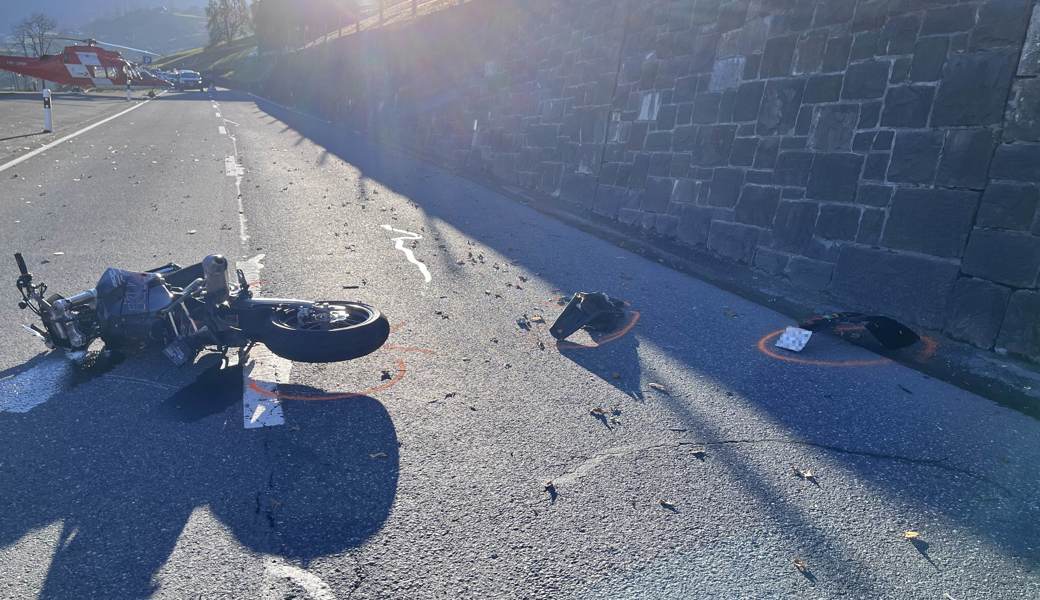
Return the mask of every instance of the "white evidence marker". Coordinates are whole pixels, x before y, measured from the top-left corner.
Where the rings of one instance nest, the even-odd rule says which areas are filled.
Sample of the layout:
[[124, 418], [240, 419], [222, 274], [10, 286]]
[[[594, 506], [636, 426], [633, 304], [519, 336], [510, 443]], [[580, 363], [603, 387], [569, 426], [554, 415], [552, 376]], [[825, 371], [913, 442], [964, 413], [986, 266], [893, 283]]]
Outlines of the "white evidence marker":
[[783, 334], [782, 333], [775, 345], [780, 348], [796, 352], [801, 352], [805, 347], [812, 336], [812, 332], [807, 330], [796, 327], [787, 327]]

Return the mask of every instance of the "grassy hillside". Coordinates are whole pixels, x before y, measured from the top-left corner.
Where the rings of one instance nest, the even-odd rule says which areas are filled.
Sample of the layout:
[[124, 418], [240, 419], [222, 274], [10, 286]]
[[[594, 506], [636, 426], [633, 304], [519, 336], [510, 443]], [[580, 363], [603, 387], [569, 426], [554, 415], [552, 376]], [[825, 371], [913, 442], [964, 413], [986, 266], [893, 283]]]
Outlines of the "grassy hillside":
[[244, 82], [258, 81], [266, 76], [271, 61], [261, 60], [255, 56], [256, 46], [254, 38], [250, 36], [233, 41], [229, 44], [219, 44], [215, 46], [187, 50], [164, 57], [153, 65], [163, 69], [191, 69], [221, 77], [232, 78]]

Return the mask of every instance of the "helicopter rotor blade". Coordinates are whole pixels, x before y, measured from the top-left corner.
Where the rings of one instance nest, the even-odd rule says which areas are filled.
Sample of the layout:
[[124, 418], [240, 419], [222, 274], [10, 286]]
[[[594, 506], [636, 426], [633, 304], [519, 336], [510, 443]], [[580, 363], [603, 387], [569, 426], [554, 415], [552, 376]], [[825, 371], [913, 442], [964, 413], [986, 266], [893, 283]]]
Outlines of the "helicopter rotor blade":
[[98, 40], [95, 40], [98, 44], [122, 49], [145, 54], [151, 55], [156, 57], [161, 56], [161, 54], [137, 48], [130, 47], [122, 45], [111, 43]]
[[145, 50], [112, 43], [99, 40], [92, 38], [79, 38], [64, 36], [47, 36], [48, 39], [57, 40], [63, 40], [70, 41], [92, 45], [95, 44], [113, 47], [154, 56], [161, 56], [161, 54]]

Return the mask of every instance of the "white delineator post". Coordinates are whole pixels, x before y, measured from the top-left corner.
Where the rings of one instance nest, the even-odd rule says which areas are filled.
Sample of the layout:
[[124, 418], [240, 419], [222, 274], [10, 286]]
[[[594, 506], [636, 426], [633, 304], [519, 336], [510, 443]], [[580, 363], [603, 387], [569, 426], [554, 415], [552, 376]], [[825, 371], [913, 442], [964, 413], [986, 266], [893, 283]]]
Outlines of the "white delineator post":
[[126, 101], [131, 101], [131, 84], [129, 78], [126, 85]]
[[53, 131], [51, 99], [51, 90], [45, 88], [42, 92], [43, 98], [44, 120], [44, 132], [49, 133]]

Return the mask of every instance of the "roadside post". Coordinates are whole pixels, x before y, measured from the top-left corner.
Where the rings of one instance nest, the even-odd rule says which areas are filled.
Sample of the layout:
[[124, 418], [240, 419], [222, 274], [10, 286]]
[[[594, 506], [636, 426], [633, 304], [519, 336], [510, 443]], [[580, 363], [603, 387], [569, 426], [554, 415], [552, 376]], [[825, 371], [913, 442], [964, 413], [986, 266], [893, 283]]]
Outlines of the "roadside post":
[[42, 91], [44, 115], [44, 132], [49, 133], [53, 131], [51, 100], [51, 90], [46, 88]]

